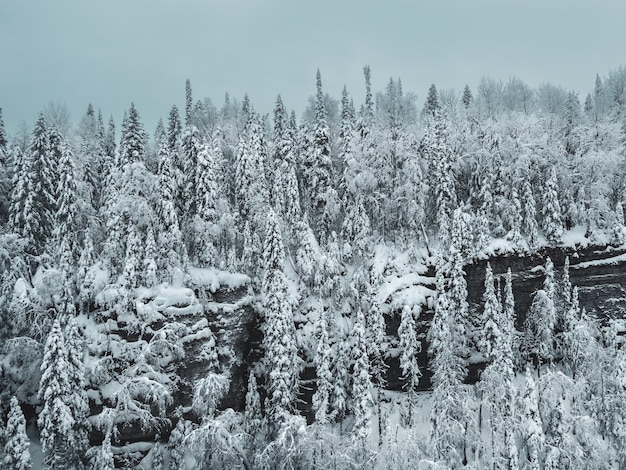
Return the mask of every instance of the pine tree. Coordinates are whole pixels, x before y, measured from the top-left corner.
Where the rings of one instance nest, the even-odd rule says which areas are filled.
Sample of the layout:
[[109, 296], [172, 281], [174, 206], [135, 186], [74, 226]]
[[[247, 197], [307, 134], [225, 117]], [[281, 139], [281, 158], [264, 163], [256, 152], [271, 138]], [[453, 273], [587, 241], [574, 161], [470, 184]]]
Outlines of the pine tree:
[[192, 104], [193, 106], [192, 91], [190, 81], [189, 79], [186, 79], [185, 88], [185, 127], [189, 127], [193, 125], [192, 116]]
[[267, 223], [263, 254], [265, 269], [262, 284], [262, 292], [264, 297], [263, 308], [265, 319], [265, 327], [263, 343], [267, 375], [267, 391], [268, 395], [266, 410], [270, 421], [278, 428], [288, 417], [294, 409], [296, 395], [299, 387], [299, 375], [300, 371], [291, 306], [287, 297], [287, 286], [284, 270], [284, 249], [277, 219], [271, 208], [267, 215]]
[[364, 206], [362, 197], [358, 194], [354, 199], [349, 201], [345, 206], [346, 212], [342, 227], [341, 236], [347, 243], [344, 247], [344, 256], [348, 261], [354, 257], [361, 257], [365, 255], [369, 242], [369, 238], [371, 233], [370, 220]]
[[337, 194], [333, 186], [333, 171], [331, 157], [330, 132], [324, 94], [322, 88], [321, 73], [317, 70], [317, 89], [315, 105], [315, 126], [313, 130], [313, 139], [311, 147], [304, 157], [303, 166], [303, 176], [307, 190], [307, 198], [312, 227], [319, 240], [324, 244], [337, 219], [339, 203]]
[[94, 295], [95, 295], [94, 288], [95, 279], [91, 269], [95, 262], [93, 242], [89, 230], [86, 230], [84, 236], [83, 245], [78, 263], [77, 272], [78, 300], [80, 307], [80, 313], [85, 313], [88, 305], [93, 299]]
[[551, 168], [550, 173], [546, 182], [545, 186], [542, 210], [542, 227], [549, 242], [556, 243], [560, 243], [563, 233], [563, 225], [561, 208], [558, 198], [558, 188], [555, 169]]
[[354, 417], [353, 432], [357, 440], [365, 447], [365, 442], [371, 431], [372, 411], [374, 404], [372, 393], [373, 386], [370, 376], [368, 349], [366, 340], [365, 323], [365, 318], [360, 308], [357, 312], [356, 319], [352, 333], [352, 338], [354, 338], [354, 344], [352, 354], [354, 360], [352, 393]]
[[84, 349], [84, 340], [77, 324], [73, 316], [68, 315], [66, 325], [64, 329], [64, 341], [67, 354], [67, 375], [70, 388], [66, 391], [65, 403], [69, 406], [74, 424], [65, 444], [68, 448], [66, 462], [74, 468], [80, 468], [83, 463], [83, 459], [89, 446], [89, 425], [88, 418], [90, 413], [88, 399], [85, 389], [85, 369], [83, 361]]
[[154, 232], [151, 225], [147, 227], [144, 249], [143, 266], [143, 276], [144, 284], [149, 287], [157, 286], [158, 282], [157, 272], [158, 270], [156, 261], [158, 254], [157, 245], [154, 236]]
[[245, 400], [244, 421], [245, 430], [254, 442], [263, 441], [264, 427], [261, 405], [261, 399], [258, 389], [256, 377], [253, 371], [250, 371], [248, 379], [248, 386]]
[[493, 274], [490, 263], [487, 263], [485, 281], [484, 306], [482, 320], [483, 327], [479, 344], [479, 348], [485, 357], [488, 364], [491, 363], [497, 359], [497, 351], [498, 343], [502, 341], [501, 332], [502, 321], [501, 316], [500, 306], [496, 295]]
[[72, 276], [79, 257], [79, 249], [76, 234], [78, 226], [77, 188], [72, 154], [68, 144], [62, 143], [62, 149], [58, 165], [60, 178], [58, 182], [58, 198], [56, 206], [58, 207], [55, 218], [55, 226], [53, 234], [57, 251], [55, 255], [59, 267], [66, 276]]
[[119, 149], [117, 168], [122, 169], [125, 165], [142, 162], [145, 158], [145, 132], [138, 113], [133, 103], [131, 103], [122, 131]]
[[470, 89], [468, 85], [466, 84], [463, 92], [462, 101], [463, 104], [466, 109], [469, 108], [469, 107], [473, 100], [473, 97]]
[[217, 241], [216, 224], [219, 218], [217, 180], [214, 156], [207, 145], [204, 145], [198, 154], [194, 188], [195, 207], [196, 213], [194, 217], [194, 253], [198, 263], [202, 265], [217, 265]]
[[535, 470], [540, 470], [540, 460], [541, 450], [543, 446], [544, 437], [540, 414], [538, 408], [538, 400], [535, 382], [532, 377], [529, 369], [526, 369], [526, 381], [521, 400], [521, 408], [522, 418], [521, 429], [523, 448], [522, 455], [526, 456], [527, 461], [524, 468]]
[[333, 378], [331, 374], [331, 358], [332, 352], [330, 348], [328, 336], [328, 323], [326, 310], [320, 312], [317, 328], [318, 334], [318, 344], [314, 361], [316, 369], [317, 383], [317, 387], [312, 399], [312, 408], [315, 412], [315, 420], [318, 424], [323, 425], [328, 423], [330, 418], [330, 397], [332, 390], [332, 386]]
[[4, 451], [5, 456], [2, 461], [4, 468], [18, 470], [29, 470], [32, 466], [29, 448], [30, 444], [29, 439], [26, 433], [26, 424], [25, 419], [18, 401], [16, 397], [12, 397], [10, 401], [10, 408], [4, 436], [6, 440]]
[[93, 470], [115, 470], [115, 466], [114, 457], [111, 448], [111, 432], [107, 431], [100, 447], [100, 448], [93, 453], [93, 456], [90, 462], [90, 468]]
[[402, 313], [401, 320], [398, 331], [400, 354], [400, 367], [402, 371], [402, 376], [405, 381], [404, 389], [407, 391], [409, 400], [408, 419], [408, 424], [412, 426], [413, 422], [413, 403], [415, 399], [415, 394], [420, 378], [422, 374], [419, 368], [417, 356], [421, 351], [421, 342], [417, 339], [415, 322], [412, 309], [408, 306], [404, 306]]
[[57, 318], [46, 340], [44, 351], [44, 357], [41, 367], [42, 373], [39, 390], [39, 398], [43, 404], [43, 408], [38, 417], [38, 424], [41, 434], [41, 442], [44, 455], [44, 462], [52, 468], [61, 468], [68, 463], [68, 453], [72, 450], [70, 446], [73, 442], [71, 438], [73, 428], [77, 424], [75, 420], [70, 406], [67, 402], [67, 394], [73, 387], [68, 374], [69, 367], [67, 358], [68, 353], [59, 318]]
[[527, 237], [528, 244], [531, 249], [535, 249], [538, 245], [538, 227], [536, 217], [536, 207], [535, 200], [528, 175], [524, 180], [523, 184], [522, 195], [523, 221], [524, 231]]
[[125, 255], [123, 272], [124, 286], [127, 290], [137, 288], [141, 282], [141, 275], [143, 271], [141, 264], [143, 259], [141, 253], [141, 240], [137, 229], [134, 224], [131, 223], [128, 227], [127, 233], [126, 251]]
[[424, 107], [422, 111], [422, 116], [428, 118], [435, 117], [440, 107], [437, 90], [434, 82], [429, 88], [426, 100]]
[[183, 268], [186, 257], [186, 249], [183, 243], [176, 206], [176, 198], [178, 187], [170, 149], [161, 143], [159, 150], [159, 165], [158, 169], [159, 183], [159, 205], [157, 212], [159, 220], [158, 241], [158, 266], [161, 276], [160, 280], [164, 280], [163, 274], [167, 273], [171, 275], [174, 269]]
[[333, 387], [331, 398], [331, 406], [336, 421], [340, 423], [340, 430], [344, 419], [348, 412], [350, 381], [351, 376], [349, 372], [350, 360], [350, 345], [346, 338], [341, 337], [335, 345], [335, 349], [334, 360], [332, 364], [332, 377], [334, 378]]
[[11, 201], [9, 209], [9, 226], [12, 231], [22, 237], [28, 239], [32, 239], [33, 235], [33, 229], [31, 225], [32, 220], [31, 215], [34, 194], [31, 190], [33, 184], [31, 180], [32, 176], [31, 170], [30, 159], [16, 146], [14, 150], [13, 158], [14, 162], [14, 172], [12, 180]]
[[169, 151], [171, 155], [176, 155], [179, 150], [180, 143], [181, 139], [182, 130], [181, 123], [178, 110], [175, 104], [171, 109], [168, 117], [167, 138], [167, 143]]

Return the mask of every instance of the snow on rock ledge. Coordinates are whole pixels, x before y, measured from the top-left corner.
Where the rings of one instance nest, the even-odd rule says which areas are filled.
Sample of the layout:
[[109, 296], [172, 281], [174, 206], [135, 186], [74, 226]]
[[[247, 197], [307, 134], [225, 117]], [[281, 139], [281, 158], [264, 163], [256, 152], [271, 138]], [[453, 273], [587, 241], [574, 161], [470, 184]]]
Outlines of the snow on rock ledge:
[[191, 281], [194, 285], [208, 288], [213, 293], [224, 287], [228, 290], [234, 290], [244, 286], [250, 283], [250, 279], [247, 275], [238, 273], [233, 273], [212, 268], [206, 268], [190, 267], [189, 270]]

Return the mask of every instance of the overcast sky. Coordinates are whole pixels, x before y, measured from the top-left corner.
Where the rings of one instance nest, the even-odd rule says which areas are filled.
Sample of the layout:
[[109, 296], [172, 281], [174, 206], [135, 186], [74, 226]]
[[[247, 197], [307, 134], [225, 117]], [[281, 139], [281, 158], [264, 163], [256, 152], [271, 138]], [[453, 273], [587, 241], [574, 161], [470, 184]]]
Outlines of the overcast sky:
[[505, 80], [516, 75], [532, 86], [548, 82], [578, 91], [583, 99], [592, 88], [596, 72], [602, 76], [626, 62], [625, 2], [617, 0], [528, 0], [517, 2], [502, 0], [348, 0], [344, 1], [252, 0], [0, 0], [0, 103], [7, 129], [11, 134], [22, 120], [31, 125], [45, 105], [54, 100], [66, 104], [76, 124], [90, 102], [108, 118], [112, 113], [118, 127], [124, 110], [134, 101], [149, 133], [174, 103], [183, 109], [185, 78], [190, 78], [195, 99], [207, 97], [220, 107], [226, 91], [239, 100], [247, 91], [257, 111], [270, 113], [279, 92], [288, 107], [301, 113], [309, 96], [315, 93], [315, 70], [320, 67], [325, 91], [339, 98], [344, 82], [358, 105], [364, 100], [362, 66], [371, 65], [374, 90], [382, 89], [390, 76], [402, 78], [404, 90], [416, 92], [421, 103], [431, 82], [440, 89], [455, 88], [460, 91], [467, 82], [474, 91], [482, 75]]

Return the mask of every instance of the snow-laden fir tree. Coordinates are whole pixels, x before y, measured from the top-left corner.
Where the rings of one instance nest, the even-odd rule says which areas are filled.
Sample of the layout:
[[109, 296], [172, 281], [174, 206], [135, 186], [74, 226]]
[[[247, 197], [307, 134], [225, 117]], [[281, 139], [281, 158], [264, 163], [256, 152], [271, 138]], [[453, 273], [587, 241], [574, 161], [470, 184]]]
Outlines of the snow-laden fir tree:
[[470, 89], [468, 85], [466, 83], [463, 93], [462, 98], [462, 102], [465, 108], [469, 108], [469, 107], [473, 100], [473, 97]]
[[178, 108], [174, 104], [170, 111], [168, 116], [167, 137], [167, 144], [170, 154], [178, 156], [179, 148], [181, 139], [182, 129]]
[[179, 214], [183, 219], [192, 217], [196, 213], [195, 182], [196, 171], [198, 166], [198, 156], [203, 146], [202, 136], [195, 126], [187, 126], [183, 132], [180, 156], [179, 181], [180, 186], [177, 192]]
[[523, 181], [522, 192], [523, 224], [523, 230], [527, 238], [528, 245], [531, 249], [535, 249], [538, 245], [538, 226], [536, 218], [536, 204], [529, 178], [527, 174]]
[[193, 125], [192, 118], [193, 105], [192, 90], [190, 80], [186, 78], [185, 89], [185, 126], [188, 127]]
[[158, 269], [157, 265], [158, 251], [153, 229], [151, 225], [149, 225], [146, 231], [146, 236], [144, 244], [144, 253], [142, 262], [143, 266], [142, 275], [144, 285], [148, 287], [155, 287], [158, 283]]
[[328, 335], [328, 325], [327, 312], [323, 309], [319, 314], [319, 319], [317, 323], [318, 341], [316, 352], [314, 359], [317, 379], [315, 392], [312, 399], [312, 408], [315, 412], [315, 420], [318, 424], [323, 425], [328, 423], [332, 414], [330, 408], [330, 399], [332, 391], [333, 377], [331, 373], [331, 361], [332, 351], [330, 347]]
[[497, 344], [502, 341], [502, 334], [501, 327], [503, 322], [501, 316], [501, 306], [496, 295], [494, 281], [493, 272], [490, 263], [487, 263], [485, 279], [484, 305], [482, 319], [482, 329], [479, 344], [479, 348], [488, 363], [491, 363], [497, 359]]
[[460, 354], [462, 348], [458, 347], [461, 340], [458, 336], [455, 325], [458, 320], [455, 317], [455, 311], [451, 305], [445, 284], [443, 260], [439, 254], [436, 269], [436, 287], [435, 314], [428, 333], [430, 345], [431, 366], [433, 371], [433, 404], [430, 417], [432, 427], [431, 440], [434, 450], [434, 459], [451, 468], [460, 467], [462, 459], [462, 450], [466, 424], [465, 395], [463, 384], [467, 371], [464, 359]]
[[245, 399], [244, 418], [244, 429], [251, 442], [251, 447], [254, 449], [258, 448], [264, 441], [265, 437], [265, 426], [261, 406], [261, 399], [258, 388], [256, 377], [253, 371], [250, 371], [248, 378], [248, 385]]
[[61, 271], [66, 273], [66, 277], [72, 275], [79, 258], [79, 248], [76, 234], [78, 227], [78, 221], [77, 192], [73, 159], [71, 149], [67, 143], [61, 142], [60, 160], [58, 164], [59, 173], [57, 209], [55, 216], [55, 225], [53, 235], [55, 243], [55, 257]]
[[74, 450], [71, 446], [76, 442], [73, 438], [73, 429], [77, 424], [71, 404], [67, 402], [68, 393], [74, 390], [68, 374], [69, 370], [67, 345], [65, 341], [59, 318], [57, 318], [46, 340], [44, 351], [44, 357], [41, 367], [42, 373], [39, 390], [39, 398], [44, 405], [38, 417], [38, 426], [40, 430], [42, 448], [44, 455], [44, 463], [52, 468], [64, 468], [75, 463], [73, 456]]
[[219, 218], [217, 177], [213, 152], [208, 145], [203, 145], [197, 156], [197, 166], [195, 170], [194, 199], [195, 212], [193, 226], [194, 233], [193, 244], [193, 255], [198, 265], [203, 266], [217, 265], [218, 251], [217, 245], [219, 234], [217, 228], [217, 222]]
[[331, 397], [331, 407], [333, 411], [335, 421], [339, 423], [341, 433], [343, 430], [343, 421], [349, 411], [349, 395], [351, 388], [350, 380], [351, 376], [349, 371], [350, 365], [350, 345], [348, 339], [340, 335], [336, 342], [334, 350], [332, 366], [333, 387]]
[[526, 380], [520, 401], [521, 423], [521, 434], [522, 450], [521, 454], [525, 459], [521, 462], [522, 468], [526, 468], [530, 470], [539, 470], [542, 456], [541, 453], [545, 439], [540, 415], [538, 407], [538, 399], [536, 385], [529, 368], [526, 368]]
[[89, 446], [89, 430], [90, 426], [88, 420], [90, 413], [88, 398], [85, 389], [85, 369], [83, 360], [84, 352], [84, 339], [73, 315], [69, 314], [67, 318], [63, 333], [65, 346], [67, 353], [67, 373], [69, 388], [66, 392], [65, 402], [70, 408], [74, 422], [71, 432], [67, 438], [66, 444], [69, 448], [68, 457], [69, 465], [79, 469]]
[[324, 243], [334, 226], [339, 212], [339, 202], [337, 194], [333, 186], [333, 170], [331, 156], [330, 132], [324, 94], [322, 88], [321, 74], [318, 69], [316, 78], [317, 90], [315, 104], [315, 121], [311, 146], [303, 157], [303, 178], [305, 182], [304, 186], [307, 191], [306, 195], [312, 227], [319, 240]]
[[186, 248], [183, 243], [176, 204], [178, 189], [178, 184], [172, 158], [172, 151], [162, 143], [159, 148], [159, 164], [158, 168], [159, 186], [159, 205], [157, 212], [159, 222], [158, 239], [158, 264], [160, 280], [164, 280], [166, 272], [171, 276], [173, 270], [184, 266], [186, 258]]
[[548, 241], [552, 243], [560, 243], [563, 233], [563, 218], [559, 201], [558, 192], [558, 187], [555, 168], [552, 167], [545, 183], [543, 194], [542, 217], [542, 227]]
[[31, 189], [33, 185], [32, 181], [31, 160], [17, 145], [13, 150], [14, 171], [12, 181], [12, 185], [9, 210], [9, 227], [13, 233], [25, 238], [30, 241], [33, 236], [33, 228], [32, 224], [33, 220], [31, 213], [34, 201], [33, 200], [34, 194]]
[[370, 369], [365, 327], [365, 318], [361, 309], [358, 309], [351, 336], [354, 342], [352, 353], [354, 364], [352, 378], [352, 397], [353, 403], [352, 407], [354, 416], [353, 433], [355, 437], [362, 446], [365, 447], [366, 440], [371, 431], [372, 417], [372, 410], [374, 407], [374, 402], [372, 394], [373, 390], [373, 386], [370, 375]]
[[[115, 470], [115, 463], [113, 453], [111, 447], [111, 432], [107, 431], [100, 447], [95, 449], [90, 460], [90, 468], [93, 470]], [[171, 467], [176, 470], [176, 467]]]
[[424, 107], [422, 111], [422, 116], [426, 118], [430, 118], [434, 117], [440, 108], [438, 93], [437, 89], [434, 83], [430, 85], [427, 95], [426, 101]]
[[85, 313], [89, 302], [93, 300], [95, 293], [95, 276], [92, 268], [95, 261], [95, 254], [90, 230], [85, 230], [83, 240], [83, 244], [78, 262], [77, 271], [78, 302], [80, 307], [80, 313]]
[[124, 261], [124, 267], [122, 275], [124, 282], [124, 287], [127, 289], [134, 289], [138, 287], [142, 280], [142, 274], [143, 270], [142, 263], [143, 259], [142, 252], [142, 245], [139, 232], [136, 226], [132, 223], [128, 226], [127, 233], [126, 251]]
[[353, 198], [349, 198], [345, 204], [345, 215], [341, 232], [341, 238], [346, 242], [343, 255], [347, 261], [355, 257], [359, 258], [363, 256], [367, 250], [371, 230], [369, 217], [365, 209], [361, 195], [357, 195]]
[[413, 409], [416, 391], [420, 378], [422, 374], [420, 370], [417, 357], [421, 350], [421, 342], [417, 340], [415, 320], [412, 307], [404, 306], [398, 331], [400, 354], [400, 367], [402, 371], [402, 376], [405, 381], [404, 388], [408, 395], [408, 415], [407, 419], [409, 427], [413, 425]]
[[278, 222], [275, 214], [271, 208], [267, 214], [266, 233], [263, 252], [264, 272], [262, 284], [264, 327], [263, 349], [265, 353], [267, 401], [266, 410], [270, 422], [277, 428], [286, 421], [295, 408], [295, 400], [299, 386], [299, 378], [300, 368], [295, 339], [295, 327], [293, 321], [292, 308], [288, 298], [288, 291], [286, 279], [284, 272], [284, 250]]
[[247, 126], [240, 138], [235, 164], [235, 178], [237, 207], [242, 221], [253, 223], [254, 230], [261, 230], [263, 225], [262, 216], [265, 212], [268, 204], [268, 186], [265, 176], [265, 167], [264, 156], [266, 152], [262, 130], [255, 118]]
[[145, 157], [145, 133], [143, 125], [140, 120], [140, 116], [133, 103], [131, 103], [123, 126], [117, 159], [117, 168], [122, 169], [124, 165], [141, 162]]
[[3, 468], [18, 470], [28, 470], [32, 468], [31, 458], [29, 449], [30, 445], [29, 439], [26, 433], [26, 424], [24, 416], [17, 398], [13, 396], [10, 401], [10, 408], [5, 430], [4, 429], [6, 442], [4, 448]]

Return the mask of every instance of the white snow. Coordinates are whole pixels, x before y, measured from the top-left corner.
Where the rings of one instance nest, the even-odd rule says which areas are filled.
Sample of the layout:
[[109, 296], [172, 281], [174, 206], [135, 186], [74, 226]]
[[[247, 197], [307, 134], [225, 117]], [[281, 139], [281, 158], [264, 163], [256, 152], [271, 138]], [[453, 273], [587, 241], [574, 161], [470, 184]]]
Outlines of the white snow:
[[250, 283], [250, 279], [247, 275], [238, 273], [232, 273], [212, 268], [206, 268], [190, 267], [189, 270], [191, 281], [194, 285], [206, 287], [214, 294], [218, 289], [225, 287], [229, 290], [233, 290], [246, 285]]

